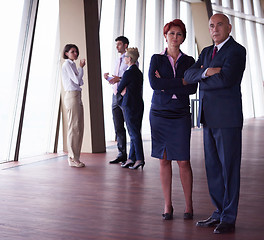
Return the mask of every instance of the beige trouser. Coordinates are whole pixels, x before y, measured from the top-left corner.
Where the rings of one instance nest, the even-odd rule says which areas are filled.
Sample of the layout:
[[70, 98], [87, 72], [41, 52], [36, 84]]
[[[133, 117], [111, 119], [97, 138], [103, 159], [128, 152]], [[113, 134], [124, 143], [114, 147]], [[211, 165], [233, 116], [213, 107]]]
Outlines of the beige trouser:
[[64, 102], [67, 111], [68, 119], [68, 132], [67, 139], [68, 157], [78, 161], [80, 157], [81, 148], [83, 139], [84, 125], [84, 119], [83, 106], [81, 98], [81, 92], [79, 91], [68, 91], [65, 93]]

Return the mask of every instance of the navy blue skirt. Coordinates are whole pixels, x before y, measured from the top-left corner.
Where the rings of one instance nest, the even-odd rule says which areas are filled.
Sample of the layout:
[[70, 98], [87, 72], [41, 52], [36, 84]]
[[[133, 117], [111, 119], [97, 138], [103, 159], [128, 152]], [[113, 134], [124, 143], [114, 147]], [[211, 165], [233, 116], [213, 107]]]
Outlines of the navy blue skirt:
[[151, 108], [150, 113], [151, 136], [152, 140], [152, 151], [151, 156], [155, 158], [163, 159], [164, 153], [166, 150], [167, 160], [190, 160], [190, 147], [191, 125], [191, 115], [188, 109], [180, 109], [175, 111], [171, 111], [157, 110]]

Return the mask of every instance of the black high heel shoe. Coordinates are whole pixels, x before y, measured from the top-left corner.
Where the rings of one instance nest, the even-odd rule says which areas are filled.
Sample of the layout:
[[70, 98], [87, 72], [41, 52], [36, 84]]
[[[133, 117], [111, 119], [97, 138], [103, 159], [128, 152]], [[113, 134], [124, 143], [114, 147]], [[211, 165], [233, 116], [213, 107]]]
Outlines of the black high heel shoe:
[[184, 220], [192, 220], [193, 218], [193, 213], [185, 212], [184, 215]]
[[166, 220], [172, 220], [173, 218], [173, 212], [174, 210], [172, 206], [171, 207], [171, 213], [166, 213], [162, 214], [163, 219]]
[[131, 161], [126, 161], [125, 163], [120, 166], [123, 168], [129, 168], [134, 165], [134, 162], [130, 160]]
[[142, 169], [142, 171], [145, 164], [145, 162], [141, 161], [139, 164], [132, 166], [129, 167], [129, 169], [136, 169], [140, 167], [141, 165]]

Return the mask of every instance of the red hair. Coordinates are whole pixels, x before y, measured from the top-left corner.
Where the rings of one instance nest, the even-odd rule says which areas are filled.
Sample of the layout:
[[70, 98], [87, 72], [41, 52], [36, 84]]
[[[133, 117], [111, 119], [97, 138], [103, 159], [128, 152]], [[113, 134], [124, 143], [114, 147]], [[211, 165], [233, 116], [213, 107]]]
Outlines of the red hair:
[[184, 39], [185, 41], [186, 35], [186, 31], [185, 24], [179, 19], [174, 19], [174, 20], [168, 23], [164, 26], [163, 31], [164, 36], [166, 35], [172, 26], [175, 26], [180, 27], [181, 30], [183, 34]]

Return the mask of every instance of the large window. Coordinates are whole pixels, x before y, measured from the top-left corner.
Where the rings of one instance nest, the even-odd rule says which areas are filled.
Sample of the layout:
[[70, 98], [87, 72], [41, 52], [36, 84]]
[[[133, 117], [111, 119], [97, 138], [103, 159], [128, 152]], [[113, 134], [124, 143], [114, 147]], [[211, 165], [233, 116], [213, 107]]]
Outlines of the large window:
[[58, 113], [59, 93], [58, 74], [59, 66], [59, 44], [58, 28], [59, 0], [41, 0], [39, 4], [35, 35], [33, 49], [29, 80], [26, 103], [25, 112], [19, 157], [31, 156], [53, 151], [53, 146]]
[[2, 56], [0, 59], [0, 102], [0, 135], [1, 133], [0, 142], [0, 162], [6, 161], [8, 157], [8, 151], [10, 142], [11, 128], [11, 119], [13, 107], [12, 100], [15, 96], [16, 92], [16, 87], [17, 83], [14, 79], [14, 75], [16, 59], [17, 55], [17, 49], [19, 40], [19, 36], [21, 24], [24, 2], [20, 0], [11, 0], [7, 1], [1, 1], [0, 6], [1, 7], [0, 22], [1, 35], [0, 42]]
[[58, 81], [59, 77], [59, 47], [58, 24], [59, 0], [11, 0], [1, 2], [1, 7], [0, 24], [2, 35], [0, 40], [3, 56], [0, 61], [1, 66], [0, 71], [0, 82], [1, 86], [0, 91], [0, 130], [1, 134], [0, 143], [0, 162], [10, 161], [25, 156], [32, 156], [49, 152], [53, 152], [57, 123], [59, 100], [59, 85]]
[[[100, 41], [101, 59], [102, 73], [113, 73], [114, 64], [111, 62], [112, 58], [112, 54], [115, 50], [116, 52], [114, 38], [117, 36], [113, 36], [113, 30], [114, 20], [113, 15], [115, 3], [115, 0], [104, 0], [102, 4], [101, 16], [100, 25]], [[102, 77], [103, 96], [104, 98], [104, 111], [105, 133], [105, 137], [107, 141], [113, 140], [115, 137], [113, 122], [112, 117], [112, 95], [113, 93], [111, 85]]]

